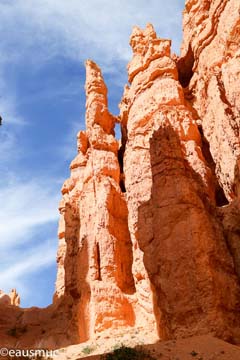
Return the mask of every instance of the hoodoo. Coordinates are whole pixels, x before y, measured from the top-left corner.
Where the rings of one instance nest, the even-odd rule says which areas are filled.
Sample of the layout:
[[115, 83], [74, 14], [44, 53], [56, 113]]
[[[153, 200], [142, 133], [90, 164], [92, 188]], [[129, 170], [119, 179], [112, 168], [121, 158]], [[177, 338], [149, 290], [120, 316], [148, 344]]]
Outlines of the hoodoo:
[[[134, 55], [128, 65], [128, 81], [120, 105], [120, 116], [113, 116], [108, 109], [107, 90], [100, 68], [91, 60], [86, 61], [86, 130], [77, 134], [77, 155], [70, 165], [70, 176], [63, 185], [60, 205], [59, 242], [57, 257], [58, 271], [53, 304], [45, 309], [23, 309], [19, 307], [19, 298], [15, 291], [11, 296], [0, 294], [0, 331], [1, 345], [15, 347], [42, 347], [57, 348], [132, 329], [147, 331], [159, 339], [173, 339], [208, 334], [236, 343], [240, 342], [240, 141], [239, 133], [240, 119], [240, 5], [238, 0], [187, 0], [183, 16], [183, 42], [180, 57], [171, 53], [171, 41], [159, 38], [150, 23], [143, 30], [135, 26], [129, 41]], [[120, 123], [122, 138], [118, 142], [114, 130], [116, 122]], [[14, 327], [17, 340], [10, 332]]]

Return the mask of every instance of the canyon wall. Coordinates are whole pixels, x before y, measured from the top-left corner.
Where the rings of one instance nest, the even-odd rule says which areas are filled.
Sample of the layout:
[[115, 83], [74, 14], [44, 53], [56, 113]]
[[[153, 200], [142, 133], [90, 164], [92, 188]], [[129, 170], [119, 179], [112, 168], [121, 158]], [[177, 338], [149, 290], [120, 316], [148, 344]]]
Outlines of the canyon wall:
[[129, 226], [132, 242], [142, 253], [144, 266], [150, 279], [156, 303], [154, 312], [160, 337], [167, 338], [212, 332], [221, 337], [229, 339], [239, 335], [239, 328], [234, 324], [239, 316], [239, 284], [222, 225], [218, 217], [218, 199], [219, 185], [216, 179], [217, 175], [207, 156], [211, 151], [204, 142], [204, 131], [201, 127], [194, 104], [188, 100], [192, 89], [179, 81], [183, 59], [170, 58], [170, 41], [158, 39], [151, 24], [143, 31], [135, 27], [130, 40], [133, 51], [133, 58], [128, 67], [130, 87], [126, 88], [121, 107], [123, 134], [127, 134], [125, 142], [124, 165], [125, 183], [129, 213]]
[[[239, 135], [240, 85], [240, 52], [240, 6], [238, 0], [187, 0], [183, 16], [183, 29], [184, 35], [181, 56], [171, 55], [171, 41], [158, 38], [152, 25], [148, 24], [144, 30], [135, 27], [130, 38], [133, 56], [128, 66], [128, 81], [120, 105], [120, 116], [113, 116], [108, 109], [107, 90], [100, 68], [91, 60], [86, 61], [86, 131], [80, 131], [77, 136], [78, 153], [70, 166], [70, 178], [66, 180], [62, 188], [62, 199], [59, 206], [60, 215], [59, 228], [58, 271], [53, 304], [45, 309], [24, 309], [0, 303], [0, 320], [5, 322], [0, 331], [4, 334], [1, 341], [12, 346], [47, 346], [53, 348], [107, 336], [134, 328], [140, 331], [144, 329], [156, 337], [171, 339], [210, 333], [228, 341], [240, 343], [240, 213], [239, 209], [240, 183], [240, 140]], [[114, 129], [117, 122], [121, 127], [121, 140], [116, 139]], [[16, 339], [8, 332], [16, 328]]]
[[[240, 30], [240, 5], [238, 1], [232, 0], [214, 0], [212, 1], [187, 1], [183, 19], [183, 26], [184, 38], [181, 53], [183, 68], [182, 80], [189, 88], [189, 102], [193, 105], [205, 138], [209, 144], [211, 156], [214, 162], [216, 177], [228, 201], [236, 197], [234, 186], [237, 163], [240, 153], [240, 145], [239, 132], [240, 118], [239, 114], [240, 106], [239, 92], [240, 88], [239, 82]], [[225, 201], [221, 199], [219, 205]]]
[[[234, 262], [236, 272], [240, 277], [240, 248], [239, 183], [239, 173], [240, 139], [239, 135], [240, 119], [240, 87], [239, 83], [240, 75], [240, 5], [238, 1], [233, 0], [213, 1], [187, 1], [183, 16], [183, 27], [184, 35], [181, 53], [182, 79], [188, 84], [188, 101], [194, 108], [201, 132], [203, 136], [204, 146], [209, 149], [207, 157], [215, 178], [216, 188], [217, 212], [224, 228], [224, 234]], [[184, 70], [188, 78], [184, 78]]]

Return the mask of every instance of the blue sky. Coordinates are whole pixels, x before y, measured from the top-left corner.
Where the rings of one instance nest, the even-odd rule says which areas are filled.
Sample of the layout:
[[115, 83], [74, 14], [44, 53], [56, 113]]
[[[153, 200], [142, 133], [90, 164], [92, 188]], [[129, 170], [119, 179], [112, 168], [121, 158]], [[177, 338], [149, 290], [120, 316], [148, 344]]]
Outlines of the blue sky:
[[3, 119], [3, 125], [0, 129], [0, 262], [0, 288], [7, 292], [15, 286], [21, 297], [21, 306], [45, 306], [51, 303], [56, 275], [55, 257], [57, 248], [58, 204], [61, 196], [60, 191], [63, 181], [69, 177], [69, 165], [76, 153], [76, 132], [84, 127], [85, 96], [84, 91], [85, 74], [84, 61], [90, 57], [101, 66], [109, 91], [109, 108], [114, 114], [118, 114], [118, 105], [127, 79], [126, 66], [131, 57], [131, 50], [128, 44], [133, 25], [144, 27], [148, 21], [152, 23], [160, 37], [173, 39], [172, 50], [178, 54], [182, 35], [181, 28], [181, 15], [184, 5], [184, 0], [115, 0], [0, 0], [0, 113]]

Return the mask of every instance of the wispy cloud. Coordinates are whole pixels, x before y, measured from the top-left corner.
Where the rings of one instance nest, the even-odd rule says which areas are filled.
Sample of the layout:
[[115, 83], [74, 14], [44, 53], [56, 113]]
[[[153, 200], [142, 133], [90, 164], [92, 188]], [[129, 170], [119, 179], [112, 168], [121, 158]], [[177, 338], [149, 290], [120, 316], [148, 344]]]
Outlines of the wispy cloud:
[[31, 295], [31, 289], [25, 285], [24, 281], [26, 276], [32, 275], [37, 272], [49, 267], [55, 263], [56, 253], [55, 239], [51, 239], [47, 240], [43, 239], [42, 243], [33, 247], [18, 250], [13, 248], [10, 252], [6, 253], [2, 253], [1, 258], [1, 267], [0, 280], [1, 288], [8, 292], [9, 292], [11, 288], [17, 288], [20, 295], [24, 302], [25, 302], [28, 296]]
[[[58, 220], [58, 209], [59, 195], [57, 192], [56, 182], [52, 179], [48, 182], [37, 179], [24, 183], [12, 179], [8, 184], [0, 186], [0, 202], [1, 206], [0, 219], [0, 247], [1, 255], [0, 264], [1, 268], [0, 279], [0, 287], [6, 291], [15, 286], [26, 303], [30, 289], [25, 284], [25, 278], [30, 275], [54, 264], [56, 260], [57, 238], [57, 233], [54, 239], [48, 240], [46, 233], [50, 232], [52, 224], [56, 233], [56, 224]], [[51, 190], [50, 184], [54, 184]]]
[[14, 104], [18, 103], [16, 102], [18, 101], [14, 98], [9, 96], [8, 97], [0, 98], [0, 103], [1, 115], [3, 118], [3, 122], [6, 123], [13, 125], [26, 125], [26, 121], [18, 114], [16, 109], [14, 108]]
[[[167, 2], [163, 0], [101, 0], [0, 0], [0, 7], [0, 114], [3, 118], [4, 124], [0, 129], [0, 170], [1, 174], [0, 191], [0, 243], [1, 259], [0, 289], [8, 290], [9, 286], [17, 288], [23, 297], [32, 297], [24, 280], [31, 273], [37, 273], [55, 263], [57, 239], [48, 232], [52, 225], [57, 223], [58, 215], [57, 207], [60, 193], [59, 179], [51, 178], [47, 169], [53, 168], [53, 164], [44, 167], [45, 160], [40, 160], [38, 176], [33, 174], [30, 180], [28, 176], [31, 171], [28, 166], [33, 158], [23, 161], [25, 151], [38, 152], [32, 145], [21, 143], [21, 136], [25, 134], [25, 142], [28, 135], [26, 129], [35, 126], [38, 132], [36, 121], [23, 117], [21, 110], [25, 106], [33, 108], [40, 100], [44, 107], [45, 98], [50, 102], [59, 99], [66, 104], [79, 90], [77, 81], [57, 87], [45, 82], [42, 87], [37, 87], [31, 91], [16, 93], [16, 74], [21, 75], [21, 84], [25, 85], [25, 75], [38, 74], [34, 79], [41, 82], [40, 72], [56, 59], [61, 57], [78, 63], [83, 75], [83, 63], [85, 59], [92, 58], [101, 66], [110, 89], [110, 108], [115, 109], [119, 94], [126, 77], [124, 70], [126, 63], [131, 59], [131, 50], [128, 44], [128, 39], [134, 25], [144, 27], [148, 21], [153, 23], [160, 37], [168, 37], [174, 40], [174, 52], [178, 51], [180, 42], [181, 10], [184, 5], [184, 0], [172, 0]], [[84, 113], [77, 118], [69, 119], [69, 126], [65, 133], [64, 144], [54, 143], [50, 150], [58, 153], [58, 158], [62, 160], [73, 158], [76, 153], [76, 133], [82, 128]], [[55, 112], [49, 114], [49, 122]]]
[[59, 196], [56, 192], [48, 188], [45, 183], [39, 184], [36, 178], [33, 182], [23, 184], [13, 183], [4, 187], [0, 187], [0, 201], [1, 205], [0, 220], [0, 249], [13, 247], [15, 245], [23, 244], [27, 241], [29, 234], [31, 234], [37, 226], [41, 225], [43, 226], [48, 223], [53, 221], [57, 221], [58, 217], [57, 207]]
[[[184, 0], [172, 0], [167, 2], [163, 0], [149, 0], [146, 5], [146, 0], [123, 0], [119, 1], [105, 0], [100, 1], [96, 0], [40, 0], [36, 1], [30, 0], [1, 0], [0, 5], [0, 31], [2, 35], [0, 45], [0, 111], [7, 123], [26, 123], [26, 119], [22, 119], [16, 111], [19, 99], [15, 97], [13, 87], [8, 88], [9, 78], [16, 65], [25, 67], [26, 62], [29, 69], [36, 71], [54, 58], [62, 56], [79, 62], [79, 66], [83, 66], [83, 62], [88, 58], [93, 58], [102, 68], [105, 74], [115, 74], [119, 81], [124, 67], [131, 57], [131, 50], [128, 44], [128, 39], [134, 25], [145, 27], [147, 22], [153, 22], [160, 37], [169, 37], [173, 39], [173, 51], [178, 51], [180, 43], [181, 10], [184, 5]], [[55, 89], [57, 93], [63, 89]], [[10, 69], [5, 67], [7, 63]], [[42, 94], [36, 94], [36, 98]]]
[[8, 88], [6, 83], [7, 79], [3, 71], [3, 69], [1, 69], [1, 62], [0, 65], [0, 115], [2, 116], [4, 123], [5, 123], [16, 126], [21, 125], [26, 125], [26, 121], [20, 116], [16, 108], [17, 100], [13, 91], [10, 92]]
[[74, 59], [83, 60], [89, 57], [101, 59], [102, 65], [106, 66], [117, 60], [128, 61], [131, 53], [128, 44], [128, 39], [133, 25], [145, 26], [146, 22], [154, 22], [160, 36], [168, 36], [174, 39], [179, 46], [179, 35], [175, 30], [180, 26], [179, 22], [184, 1], [174, 0], [167, 2], [160, 0], [149, 0], [147, 6], [145, 0], [119, 1], [104, 0], [100, 2], [96, 0], [81, 1], [77, 0], [39, 0], [33, 4], [33, 0], [15, 0], [7, 2], [1, 2], [0, 6], [1, 18], [0, 28], [2, 33], [10, 29], [11, 41], [5, 37], [1, 42], [1, 48], [8, 48], [11, 52], [12, 59], [17, 59], [30, 51], [41, 62], [59, 54], [63, 54]]

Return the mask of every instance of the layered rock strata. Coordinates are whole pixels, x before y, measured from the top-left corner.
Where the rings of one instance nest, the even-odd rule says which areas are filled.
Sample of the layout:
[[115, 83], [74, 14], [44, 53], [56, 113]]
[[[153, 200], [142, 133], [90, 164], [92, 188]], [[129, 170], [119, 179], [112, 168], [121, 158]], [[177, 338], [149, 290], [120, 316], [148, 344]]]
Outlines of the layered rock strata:
[[135, 27], [130, 40], [133, 51], [133, 58], [128, 67], [130, 87], [126, 88], [121, 107], [123, 132], [127, 135], [124, 162], [125, 183], [129, 213], [129, 228], [136, 258], [133, 269], [139, 269], [138, 259], [144, 267], [150, 279], [156, 304], [154, 313], [158, 325], [159, 333], [162, 338], [189, 336], [210, 331], [224, 338], [231, 338], [238, 335], [239, 327], [234, 325], [239, 311], [238, 297], [239, 289], [232, 258], [229, 252], [220, 223], [217, 218], [215, 210], [216, 200], [216, 187], [215, 176], [204, 154], [203, 143], [195, 110], [189, 102], [185, 100], [185, 92], [178, 80], [178, 65], [170, 57], [170, 41], [158, 39], [151, 25], [143, 31]]
[[190, 97], [189, 101], [193, 104], [199, 118], [199, 122], [202, 127], [204, 135], [209, 144], [211, 155], [214, 161], [216, 175], [226, 197], [230, 202], [235, 196], [234, 186], [235, 176], [235, 166], [240, 155], [240, 140], [239, 135], [240, 117], [239, 113], [240, 109], [239, 85], [240, 69], [240, 5], [238, 1], [234, 0], [193, 1], [189, 0], [186, 4], [183, 20], [184, 39], [181, 54], [182, 61], [185, 65], [182, 77], [185, 81], [184, 87], [188, 86]]
[[240, 89], [239, 85], [240, 73], [240, 5], [238, 1], [232, 0], [217, 0], [211, 1], [187, 1], [184, 12], [183, 23], [184, 39], [179, 63], [186, 72], [181, 74], [184, 81], [186, 99], [194, 107], [201, 131], [205, 149], [208, 149], [207, 159], [215, 176], [216, 189], [217, 211], [223, 226], [223, 233], [234, 262], [236, 274], [240, 277], [240, 216], [239, 193], [239, 175], [240, 139], [239, 135], [240, 117]]
[[[58, 271], [53, 304], [45, 309], [23, 309], [0, 302], [2, 345], [39, 347], [39, 343], [52, 348], [106, 336], [133, 328], [146, 330], [162, 339], [171, 339], [210, 333], [226, 340], [240, 343], [240, 226], [239, 196], [240, 192], [240, 149], [239, 130], [240, 88], [239, 41], [240, 37], [239, 4], [237, 0], [187, 0], [183, 20], [184, 38], [181, 57], [171, 54], [171, 41], [158, 38], [151, 24], [143, 30], [135, 27], [130, 39], [133, 57], [128, 66], [128, 80], [120, 106], [120, 115], [116, 117], [108, 111], [107, 90], [100, 69], [93, 61], [86, 61], [86, 131], [79, 131], [77, 138], [78, 154], [70, 165], [71, 174], [62, 187], [62, 199], [60, 203], [59, 246], [57, 257]], [[115, 137], [115, 124], [120, 122], [122, 137], [120, 143]]]
[[[77, 314], [80, 340], [83, 341], [95, 336], [105, 330], [136, 325], [136, 310], [137, 302], [135, 284], [132, 273], [133, 251], [128, 225], [128, 210], [125, 196], [120, 189], [120, 165], [118, 159], [119, 144], [114, 135], [114, 128], [116, 120], [109, 112], [107, 106], [107, 90], [100, 70], [94, 62], [86, 61], [86, 131], [78, 133], [78, 154], [71, 164], [71, 177], [64, 184], [62, 190], [63, 198], [60, 204], [61, 216], [59, 230], [60, 245], [58, 255], [59, 270], [56, 286], [56, 297], [69, 294], [75, 299], [75, 307], [73, 311]], [[145, 322], [142, 320], [141, 326], [147, 325], [150, 317], [155, 321], [151, 310], [149, 315]]]

